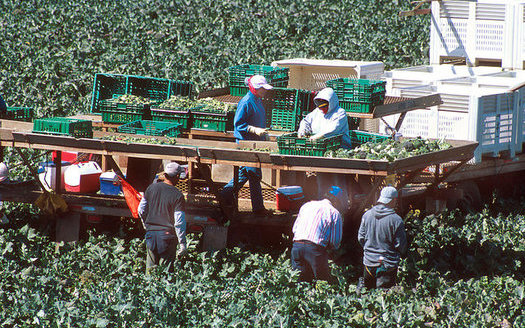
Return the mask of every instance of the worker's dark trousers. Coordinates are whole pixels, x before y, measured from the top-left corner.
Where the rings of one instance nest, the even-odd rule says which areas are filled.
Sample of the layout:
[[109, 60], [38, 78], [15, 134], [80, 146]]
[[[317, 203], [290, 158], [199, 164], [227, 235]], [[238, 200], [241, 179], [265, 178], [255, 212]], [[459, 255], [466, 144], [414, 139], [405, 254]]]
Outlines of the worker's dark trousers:
[[292, 268], [300, 271], [300, 281], [311, 282], [313, 279], [329, 281], [331, 276], [329, 271], [328, 260], [328, 256], [325, 248], [323, 247], [307, 241], [294, 241], [291, 253]]
[[145, 236], [146, 242], [146, 267], [147, 271], [157, 266], [162, 266], [167, 267], [169, 271], [171, 271], [176, 257], [178, 241], [174, 233], [167, 231], [147, 231]]
[[260, 168], [248, 167], [243, 166], [239, 168], [238, 188], [237, 190], [234, 190], [234, 182], [233, 178], [228, 184], [226, 184], [223, 188], [221, 195], [227, 204], [233, 204], [233, 194], [238, 192], [238, 191], [248, 180], [250, 185], [250, 195], [252, 206], [252, 210], [256, 211], [264, 209], [264, 205], [263, 201], [262, 190], [260, 182], [262, 177], [262, 172]]
[[390, 288], [396, 284], [397, 271], [397, 267], [386, 269], [388, 270], [378, 270], [379, 267], [374, 267], [364, 266], [363, 274], [365, 287], [370, 288]]

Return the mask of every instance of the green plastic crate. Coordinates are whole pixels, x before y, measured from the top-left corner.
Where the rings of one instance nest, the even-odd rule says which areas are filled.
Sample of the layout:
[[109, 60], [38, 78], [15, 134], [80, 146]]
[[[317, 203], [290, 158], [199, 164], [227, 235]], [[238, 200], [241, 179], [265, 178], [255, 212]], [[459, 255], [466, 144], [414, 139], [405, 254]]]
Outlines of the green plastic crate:
[[179, 123], [181, 125], [180, 129], [186, 130], [191, 129], [193, 121], [191, 111], [190, 109], [186, 110], [171, 110], [152, 107], [151, 110], [151, 116], [152, 120], [157, 121], [162, 121]]
[[108, 123], [113, 123], [122, 124], [132, 122], [137, 120], [141, 120], [145, 117], [143, 113], [131, 113], [120, 111], [103, 111], [102, 114], [102, 121]]
[[193, 97], [195, 92], [193, 82], [181, 81], [131, 75], [112, 74], [102, 73], [97, 73], [94, 78], [93, 95], [92, 94], [91, 113], [101, 113], [100, 105], [103, 100], [108, 99], [113, 99], [125, 94], [130, 94], [150, 99], [158, 103], [168, 99], [173, 95], [177, 95]]
[[[249, 89], [247, 86], [230, 86], [230, 95], [235, 96], [241, 96], [241, 97], [246, 95]], [[287, 79], [286, 81], [276, 82], [271, 83], [271, 85], [275, 87], [286, 88], [288, 84], [288, 83]]]
[[34, 113], [34, 109], [29, 107], [7, 107], [6, 116], [5, 118], [11, 120], [23, 121], [30, 122], [32, 121]]
[[92, 138], [93, 134], [92, 127], [92, 122], [89, 120], [84, 120], [74, 119], [63, 117], [53, 117], [51, 118], [46, 118], [38, 119], [34, 120], [33, 128], [33, 132], [39, 133], [61, 135], [67, 135], [72, 136], [78, 138]]
[[275, 87], [286, 87], [289, 79], [289, 68], [263, 65], [255, 65], [245, 64], [230, 67], [228, 68], [229, 78], [230, 94], [233, 96], [243, 96], [248, 92], [248, 88], [245, 84], [245, 78], [255, 75], [263, 75], [269, 84]]
[[372, 103], [349, 102], [340, 102], [340, 104], [339, 104], [341, 108], [345, 109], [346, 112], [359, 113], [371, 113], [377, 104]]
[[308, 138], [298, 138], [296, 133], [289, 133], [281, 136], [277, 138], [277, 141], [280, 154], [310, 156], [324, 156], [325, 152], [331, 150], [336, 150], [341, 147], [342, 135], [337, 135], [312, 141]]
[[300, 114], [303, 110], [301, 105], [305, 98], [301, 98], [303, 91], [298, 89], [278, 88], [274, 88], [270, 92], [264, 104], [267, 112], [267, 116], [270, 115], [270, 121], [267, 125], [271, 126], [271, 130], [280, 131], [295, 131], [297, 128], [300, 121]]
[[326, 82], [327, 87], [331, 87], [339, 98], [340, 106], [348, 112], [353, 112], [368, 113], [372, 112], [374, 107], [383, 103], [385, 98], [386, 86], [386, 82], [382, 81], [361, 79], [341, 78], [327, 81]]
[[359, 146], [367, 142], [373, 141], [374, 142], [381, 142], [390, 138], [390, 137], [391, 136], [374, 133], [364, 131], [354, 130], [350, 130], [349, 133], [352, 145], [352, 148]]
[[102, 121], [106, 123], [127, 123], [145, 118], [149, 118], [150, 104], [118, 103], [112, 100], [107, 99], [100, 102], [99, 107], [101, 111], [102, 115]]
[[235, 112], [231, 111], [223, 112], [225, 111], [217, 111], [205, 110], [205, 107], [192, 111], [193, 123], [193, 128], [198, 129], [214, 131], [224, 132], [233, 130], [233, 121]]
[[180, 130], [181, 124], [172, 122], [155, 121], [147, 120], [139, 120], [122, 125], [117, 128], [118, 132], [143, 135], [160, 136], [179, 137], [181, 133]]

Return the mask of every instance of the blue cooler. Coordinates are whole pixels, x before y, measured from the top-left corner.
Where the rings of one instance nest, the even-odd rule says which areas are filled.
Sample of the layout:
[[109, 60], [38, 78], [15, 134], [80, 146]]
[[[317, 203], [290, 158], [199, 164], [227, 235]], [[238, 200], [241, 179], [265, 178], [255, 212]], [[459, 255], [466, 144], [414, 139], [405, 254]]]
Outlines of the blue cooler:
[[117, 195], [122, 194], [122, 188], [120, 184], [115, 185], [113, 181], [117, 181], [115, 172], [110, 171], [109, 172], [105, 172], [100, 175], [100, 190], [101, 194], [108, 195]]

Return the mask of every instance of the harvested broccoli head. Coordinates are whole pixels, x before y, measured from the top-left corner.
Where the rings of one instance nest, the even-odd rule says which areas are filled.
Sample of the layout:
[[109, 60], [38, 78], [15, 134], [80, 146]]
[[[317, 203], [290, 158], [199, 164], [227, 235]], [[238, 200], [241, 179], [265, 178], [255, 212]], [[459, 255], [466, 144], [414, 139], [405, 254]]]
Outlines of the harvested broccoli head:
[[407, 151], [413, 151], [416, 147], [413, 142], [409, 140], [409, 141], [404, 142], [403, 144], [403, 148]]

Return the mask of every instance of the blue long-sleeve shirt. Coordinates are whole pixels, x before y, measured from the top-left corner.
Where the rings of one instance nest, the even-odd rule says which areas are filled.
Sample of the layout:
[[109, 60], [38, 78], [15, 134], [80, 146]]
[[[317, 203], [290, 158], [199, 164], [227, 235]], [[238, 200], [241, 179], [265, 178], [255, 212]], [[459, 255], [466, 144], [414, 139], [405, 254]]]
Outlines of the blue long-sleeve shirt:
[[261, 99], [257, 97], [250, 91], [248, 92], [241, 100], [238, 104], [234, 119], [234, 135], [237, 140], [263, 140], [261, 137], [249, 132], [248, 131], [248, 126], [252, 126], [262, 128], [266, 128], [266, 116], [264, 107]]
[[7, 110], [7, 106], [4, 100], [0, 94], [0, 116], [1, 114], [2, 118]]

